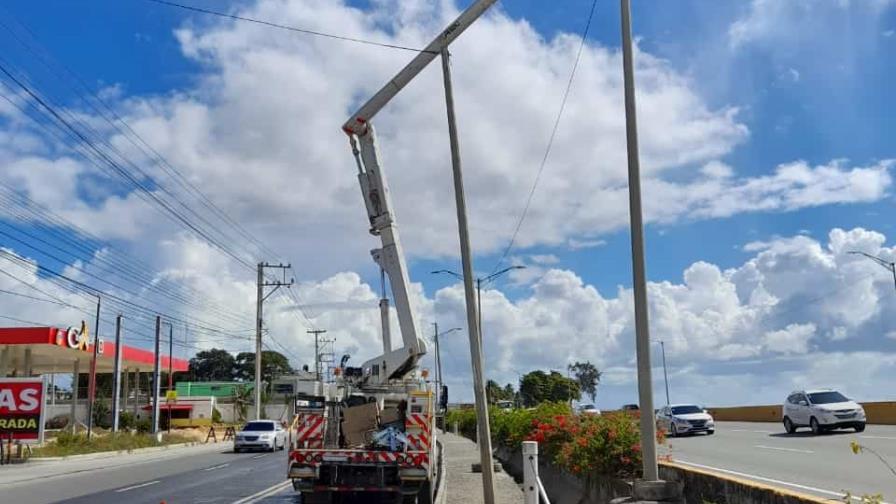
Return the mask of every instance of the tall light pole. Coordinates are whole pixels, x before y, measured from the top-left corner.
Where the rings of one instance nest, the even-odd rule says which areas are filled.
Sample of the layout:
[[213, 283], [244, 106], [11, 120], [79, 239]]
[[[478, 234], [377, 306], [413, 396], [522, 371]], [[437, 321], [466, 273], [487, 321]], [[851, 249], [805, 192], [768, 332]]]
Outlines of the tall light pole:
[[896, 288], [896, 263], [885, 260], [881, 258], [864, 252], [858, 251], [850, 251], [847, 253], [851, 254], [862, 255], [878, 264], [891, 272], [893, 276], [894, 282], [894, 288]]
[[443, 381], [441, 363], [439, 337], [453, 332], [463, 330], [459, 327], [449, 329], [440, 333], [438, 329], [438, 323], [433, 322], [434, 330], [434, 339], [436, 354], [436, 368], [437, 400], [436, 404], [441, 404], [441, 389]]
[[[515, 265], [503, 269], [485, 277], [479, 277], [475, 278], [476, 286], [477, 312], [477, 324], [481, 337], [482, 331], [481, 289], [482, 285], [486, 285], [495, 279], [513, 270], [525, 269], [527, 267], [523, 265]], [[430, 274], [447, 274], [463, 281], [463, 276], [453, 271], [445, 269], [433, 271]]]
[[643, 479], [650, 482], [659, 481], [655, 434], [656, 430], [652, 388], [649, 327], [646, 285], [646, 273], [644, 243], [637, 127], [630, 0], [621, 0], [621, 22], [626, 130], [628, 162], [628, 175], [634, 302], [639, 396], [640, 410], [640, 429], [642, 447]]
[[665, 355], [664, 342], [663, 340], [652, 340], [652, 342], [660, 344], [662, 357], [665, 388], [666, 398], [666, 404], [667, 406], [672, 403], [670, 403], [669, 385], [667, 373], [666, 359]]
[[[173, 390], [173, 324], [168, 321], [163, 321], [162, 325], [168, 325], [169, 329], [169, 346], [167, 382], [167, 391], [169, 392]], [[170, 435], [172, 414], [171, 409], [172, 405], [167, 400], [167, 393], [166, 396], [167, 422], [167, 431]]]

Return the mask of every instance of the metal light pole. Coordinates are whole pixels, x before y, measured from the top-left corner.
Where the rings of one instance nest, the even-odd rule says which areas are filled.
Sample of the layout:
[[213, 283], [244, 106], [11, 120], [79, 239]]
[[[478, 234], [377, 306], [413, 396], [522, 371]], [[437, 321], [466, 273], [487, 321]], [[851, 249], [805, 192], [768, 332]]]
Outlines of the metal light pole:
[[436, 354], [436, 369], [437, 397], [437, 404], [440, 404], [441, 394], [441, 388], [443, 383], [440, 353], [440, 348], [439, 337], [453, 332], [462, 330], [463, 328], [457, 327], [441, 332], [438, 331], [438, 323], [433, 323], [434, 329], [434, 339]]
[[473, 298], [473, 272], [472, 255], [467, 222], [467, 216], [455, 113], [449, 58], [447, 47], [442, 47], [441, 55], [447, 114], [456, 206], [465, 292], [468, 329], [470, 343], [478, 430], [484, 504], [495, 504], [495, 493], [489, 420], [484, 387], [481, 336], [478, 324], [478, 310]]
[[121, 343], [122, 316], [120, 313], [116, 318], [114, 366], [113, 375], [112, 408], [113, 421], [112, 426], [112, 432], [118, 432], [119, 428], [120, 395], [121, 383], [121, 362], [122, 358]]
[[157, 315], [156, 319], [155, 330], [154, 355], [153, 380], [151, 393], [152, 401], [152, 434], [158, 433], [158, 427], [160, 404], [159, 405], [160, 382], [160, 366], [161, 368], [160, 347], [161, 317]]
[[640, 410], [640, 429], [642, 447], [643, 479], [649, 481], [659, 481], [656, 451], [655, 424], [650, 357], [650, 346], [646, 280], [640, 177], [634, 80], [630, 0], [621, 0], [621, 22], [627, 147], [632, 259], [637, 362]]
[[[173, 324], [169, 322], [165, 322], [169, 327], [169, 353], [168, 357], [169, 361], [167, 382], [167, 391], [173, 391]], [[172, 416], [171, 407], [172, 405], [166, 401], [168, 422], [167, 423], [167, 431], [170, 435], [171, 427], [171, 420]]]
[[894, 282], [894, 288], [896, 288], [896, 263], [887, 261], [881, 258], [864, 252], [858, 251], [850, 251], [847, 253], [851, 254], [862, 255], [878, 264], [891, 272], [893, 276]]
[[665, 385], [666, 401], [666, 405], [670, 405], [669, 383], [668, 381], [666, 361], [664, 345], [664, 340], [652, 340], [652, 341], [661, 345], [661, 350], [663, 366], [664, 381]]
[[88, 396], [87, 440], [91, 438], [93, 423], [94, 404], [96, 397], [96, 372], [99, 343], [99, 330], [101, 302], [101, 297], [97, 294], [97, 302], [93, 349], [89, 375]]

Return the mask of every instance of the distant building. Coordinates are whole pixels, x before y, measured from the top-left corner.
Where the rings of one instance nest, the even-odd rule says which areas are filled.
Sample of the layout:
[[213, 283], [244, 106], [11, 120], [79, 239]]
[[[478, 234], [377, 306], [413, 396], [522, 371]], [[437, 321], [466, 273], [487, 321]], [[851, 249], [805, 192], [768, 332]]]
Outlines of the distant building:
[[206, 397], [227, 398], [235, 396], [241, 389], [250, 391], [254, 390], [254, 384], [243, 382], [176, 382], [176, 389], [179, 398], [190, 397]]

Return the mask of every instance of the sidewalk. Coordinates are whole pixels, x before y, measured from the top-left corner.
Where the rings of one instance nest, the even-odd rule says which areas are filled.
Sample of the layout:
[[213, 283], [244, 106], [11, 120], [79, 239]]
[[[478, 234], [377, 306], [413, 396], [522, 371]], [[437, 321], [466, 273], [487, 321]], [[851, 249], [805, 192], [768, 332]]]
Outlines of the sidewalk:
[[[481, 474], [471, 472], [471, 464], [480, 462], [480, 453], [475, 443], [465, 438], [447, 433], [441, 433], [440, 438], [445, 450], [445, 460], [447, 475], [446, 491], [448, 504], [483, 504], [483, 486]], [[502, 471], [494, 473], [495, 493], [495, 504], [521, 504], [523, 500], [523, 493], [520, 486], [516, 484], [512, 477]]]

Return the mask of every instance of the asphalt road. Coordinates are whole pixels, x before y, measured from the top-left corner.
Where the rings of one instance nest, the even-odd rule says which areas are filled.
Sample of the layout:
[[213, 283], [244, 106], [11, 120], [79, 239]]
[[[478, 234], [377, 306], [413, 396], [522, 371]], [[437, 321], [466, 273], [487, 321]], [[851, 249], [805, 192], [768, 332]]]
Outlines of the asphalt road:
[[[285, 452], [233, 454], [225, 443], [216, 446], [184, 449], [150, 456], [136, 455], [89, 461], [40, 463], [9, 468], [21, 472], [34, 472], [34, 478], [13, 477], [13, 473], [4, 474], [5, 468], [0, 470], [0, 501], [20, 504], [67, 503], [116, 504], [203, 503], [248, 504], [258, 502], [296, 502], [291, 486], [274, 501], [265, 500], [266, 494], [287, 489]], [[69, 466], [69, 471], [59, 471]]]
[[886, 501], [896, 504], [896, 476], [871, 453], [853, 454], [849, 442], [855, 441], [876, 451], [892, 465], [896, 465], [896, 426], [868, 425], [864, 433], [858, 434], [851, 430], [835, 431], [815, 437], [805, 428], [792, 435], [786, 434], [781, 424], [718, 422], [714, 436], [698, 435], [671, 439], [659, 452], [671, 454], [674, 461], [725, 473], [827, 498], [838, 498], [848, 491], [855, 495], [881, 493]]

